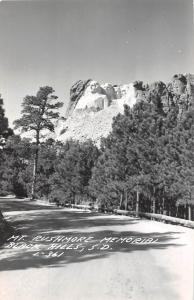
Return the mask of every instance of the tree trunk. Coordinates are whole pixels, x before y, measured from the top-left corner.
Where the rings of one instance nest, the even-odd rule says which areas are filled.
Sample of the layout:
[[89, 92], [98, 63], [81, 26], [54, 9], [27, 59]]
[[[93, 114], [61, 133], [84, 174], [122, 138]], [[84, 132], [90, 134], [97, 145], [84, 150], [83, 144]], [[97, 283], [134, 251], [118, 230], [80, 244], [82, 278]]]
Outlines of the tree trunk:
[[37, 173], [38, 162], [39, 152], [39, 143], [40, 145], [39, 136], [39, 132], [37, 132], [36, 137], [36, 146], [34, 158], [33, 165], [33, 177], [31, 189], [31, 195], [30, 199], [33, 200], [35, 197], [35, 189], [36, 185]]
[[126, 195], [125, 204], [125, 210], [127, 210], [128, 199], [127, 198], [127, 190], [125, 194]]
[[162, 202], [162, 214], [164, 214], [165, 208], [165, 199], [163, 195]]
[[176, 217], [178, 217], [179, 210], [178, 212], [179, 209], [179, 206], [177, 204], [176, 211]]
[[136, 202], [136, 217], [140, 216], [139, 215], [139, 192], [137, 189], [137, 192], [136, 197], [137, 195]]
[[122, 201], [124, 200], [122, 200], [123, 198], [123, 194], [121, 192], [120, 201], [120, 205], [119, 206], [121, 210]]
[[188, 205], [188, 220], [191, 220], [191, 205]]
[[155, 215], [156, 209], [156, 201], [154, 196], [153, 201], [153, 212]]
[[185, 203], [184, 208], [184, 219], [187, 219], [186, 212], [187, 205]]
[[152, 213], [154, 213], [155, 215], [156, 211], [156, 198], [155, 200], [156, 190], [154, 185], [153, 192], [153, 202], [152, 206], [153, 204], [152, 209]]

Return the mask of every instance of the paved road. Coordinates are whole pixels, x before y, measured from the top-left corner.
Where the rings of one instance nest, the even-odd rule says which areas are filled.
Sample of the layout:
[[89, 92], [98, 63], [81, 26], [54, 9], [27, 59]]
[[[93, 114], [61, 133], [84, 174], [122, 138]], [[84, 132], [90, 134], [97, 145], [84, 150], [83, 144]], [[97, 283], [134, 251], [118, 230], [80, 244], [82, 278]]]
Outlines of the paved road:
[[18, 229], [17, 236], [11, 238], [4, 247], [0, 249], [0, 299], [7, 300], [122, 300], [130, 299], [135, 300], [192, 300], [193, 268], [193, 230], [178, 226], [169, 225], [152, 221], [138, 220], [130, 218], [76, 211], [64, 209], [55, 209], [51, 207], [25, 201], [0, 199], [0, 206], [6, 217]]

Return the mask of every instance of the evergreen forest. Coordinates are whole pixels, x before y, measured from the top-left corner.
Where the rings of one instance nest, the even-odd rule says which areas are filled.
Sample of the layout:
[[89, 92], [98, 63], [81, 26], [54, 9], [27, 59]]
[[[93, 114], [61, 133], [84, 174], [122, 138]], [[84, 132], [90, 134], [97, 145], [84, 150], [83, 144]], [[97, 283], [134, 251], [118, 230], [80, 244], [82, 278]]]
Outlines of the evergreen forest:
[[[5, 115], [3, 99], [0, 99], [0, 196], [5, 196], [13, 194], [17, 197], [28, 197], [32, 199], [42, 199], [62, 205], [67, 205], [88, 203], [100, 206], [103, 210], [111, 211], [116, 208], [132, 211], [148, 212], [168, 215], [185, 219], [192, 219], [192, 209], [194, 202], [194, 106], [192, 93], [187, 89], [175, 92], [171, 83], [166, 85], [162, 82], [156, 82], [151, 85], [143, 86], [140, 81], [142, 96], [132, 108], [125, 106], [123, 114], [119, 114], [113, 119], [112, 131], [106, 138], [102, 138], [100, 147], [96, 146], [95, 142], [88, 140], [81, 142], [72, 139], [62, 143], [51, 138], [42, 138], [42, 131], [54, 132], [54, 121], [59, 118], [59, 109], [63, 104], [57, 100], [52, 87], [42, 87], [35, 96], [26, 96], [23, 101], [22, 106], [21, 118], [14, 122], [14, 129], [20, 128], [24, 131], [34, 131], [35, 140], [23, 138], [9, 127], [8, 120]], [[179, 76], [179, 82], [184, 83], [184, 78]]]

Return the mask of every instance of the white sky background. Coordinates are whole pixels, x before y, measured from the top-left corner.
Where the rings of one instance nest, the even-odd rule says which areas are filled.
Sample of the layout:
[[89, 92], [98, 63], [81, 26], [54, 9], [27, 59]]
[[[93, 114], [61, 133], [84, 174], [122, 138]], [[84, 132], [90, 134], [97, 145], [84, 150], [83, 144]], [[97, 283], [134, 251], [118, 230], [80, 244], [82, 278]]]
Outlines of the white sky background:
[[[193, 0], [187, 0], [66, 0], [59, 2], [55, 1], [51, 2], [46, 1], [8, 1], [0, 3], [0, 92], [4, 99], [6, 114], [10, 122], [19, 117], [23, 98], [28, 94], [35, 94], [40, 86], [49, 85], [53, 87], [60, 100], [67, 104], [69, 99], [69, 89], [76, 80], [91, 78], [100, 82], [109, 82], [113, 84], [128, 83], [134, 80], [142, 80], [146, 82], [158, 80], [169, 81], [174, 74], [187, 72], [194, 73], [194, 64], [193, 55], [194, 51], [193, 32]], [[62, 110], [63, 115], [65, 112], [66, 104]]]

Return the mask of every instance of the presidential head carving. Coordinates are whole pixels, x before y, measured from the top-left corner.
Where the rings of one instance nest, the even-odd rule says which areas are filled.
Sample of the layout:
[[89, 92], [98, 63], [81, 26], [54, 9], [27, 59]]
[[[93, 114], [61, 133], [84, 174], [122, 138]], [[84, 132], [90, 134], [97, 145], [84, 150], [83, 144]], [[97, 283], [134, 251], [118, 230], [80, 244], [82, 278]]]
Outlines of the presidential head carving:
[[101, 93], [101, 89], [100, 84], [96, 81], [92, 81], [90, 82], [88, 87], [90, 92], [93, 94], [97, 93]]
[[174, 75], [172, 85], [173, 90], [175, 94], [180, 95], [185, 92], [187, 81], [185, 76], [180, 74], [178, 75]]
[[120, 88], [121, 92], [121, 97], [124, 98], [122, 97], [127, 97], [127, 96], [129, 89], [129, 85], [125, 84], [126, 85], [122, 85]]
[[115, 91], [116, 99], [120, 99], [122, 96], [121, 92], [121, 88], [119, 86], [115, 86], [114, 89]]
[[106, 84], [102, 85], [102, 87], [105, 93], [109, 100], [117, 99], [116, 98], [116, 96], [115, 91], [112, 85], [108, 83], [104, 83]]

